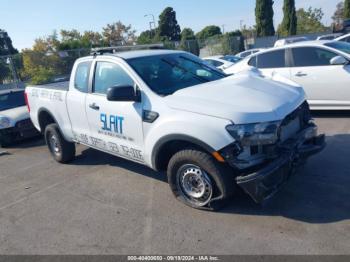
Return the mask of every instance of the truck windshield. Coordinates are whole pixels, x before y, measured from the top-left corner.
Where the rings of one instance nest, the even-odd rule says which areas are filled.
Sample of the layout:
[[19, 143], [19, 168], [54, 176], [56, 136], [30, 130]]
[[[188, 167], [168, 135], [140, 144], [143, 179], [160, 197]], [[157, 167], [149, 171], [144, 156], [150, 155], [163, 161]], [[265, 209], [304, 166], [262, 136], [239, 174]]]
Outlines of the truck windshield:
[[129, 59], [127, 61], [130, 65], [153, 91], [160, 95], [169, 95], [181, 89], [182, 89], [203, 83], [221, 79], [227, 76], [227, 75], [213, 67], [209, 66], [196, 56], [184, 53], [177, 53], [173, 54], [149, 56]]
[[326, 43], [325, 45], [329, 47], [333, 48], [346, 53], [350, 54], [350, 44], [345, 42], [337, 41], [333, 41], [335, 42]]
[[25, 106], [24, 93], [24, 91], [23, 91], [12, 92], [4, 94], [0, 94], [0, 111], [2, 111], [15, 108], [18, 107]]

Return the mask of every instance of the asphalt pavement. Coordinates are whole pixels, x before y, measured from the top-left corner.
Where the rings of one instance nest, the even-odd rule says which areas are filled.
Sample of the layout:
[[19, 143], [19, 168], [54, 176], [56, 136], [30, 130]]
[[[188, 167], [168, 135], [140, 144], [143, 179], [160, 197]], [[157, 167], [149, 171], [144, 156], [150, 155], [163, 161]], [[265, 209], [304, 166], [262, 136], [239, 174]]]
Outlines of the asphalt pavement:
[[291, 179], [281, 192], [263, 205], [256, 205], [246, 194], [240, 193], [233, 199], [228, 207], [218, 213], [194, 210], [178, 202], [173, 196], [166, 182], [165, 175], [157, 173], [146, 167], [78, 145], [77, 159], [68, 165], [57, 164], [50, 156], [44, 142], [40, 139], [17, 144], [0, 154], [0, 254], [199, 254], [213, 254], [217, 255], [238, 254], [350, 254], [350, 113], [337, 113], [315, 113], [317, 123], [321, 132], [326, 133], [328, 146], [324, 151], [308, 161], [304, 169]]

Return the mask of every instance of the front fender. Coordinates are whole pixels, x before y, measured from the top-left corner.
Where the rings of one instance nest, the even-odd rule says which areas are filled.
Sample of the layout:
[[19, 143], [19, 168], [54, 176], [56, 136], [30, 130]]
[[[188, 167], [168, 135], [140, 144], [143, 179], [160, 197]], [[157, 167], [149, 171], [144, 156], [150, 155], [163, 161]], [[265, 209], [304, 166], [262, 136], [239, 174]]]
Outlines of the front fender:
[[195, 144], [203, 148], [209, 152], [215, 152], [234, 142], [234, 140], [228, 133], [225, 128], [231, 122], [227, 120], [187, 112], [183, 112], [186, 114], [178, 113], [174, 114], [170, 117], [159, 118], [154, 124], [150, 124], [144, 128], [145, 132], [145, 161], [153, 168], [155, 168], [155, 159], [158, 151], [165, 143], [176, 140], [187, 141], [190, 143]]

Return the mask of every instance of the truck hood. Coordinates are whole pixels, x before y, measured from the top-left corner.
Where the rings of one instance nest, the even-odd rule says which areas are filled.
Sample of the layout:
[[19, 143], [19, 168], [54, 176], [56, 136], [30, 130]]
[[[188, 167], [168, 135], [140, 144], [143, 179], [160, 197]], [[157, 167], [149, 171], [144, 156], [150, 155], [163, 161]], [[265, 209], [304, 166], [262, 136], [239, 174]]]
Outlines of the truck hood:
[[10, 126], [13, 127], [17, 122], [22, 120], [30, 118], [27, 106], [22, 106], [20, 107], [2, 111], [0, 111], [0, 116], [6, 117], [10, 119]]
[[260, 122], [281, 120], [297, 108], [301, 104], [305, 101], [305, 94], [302, 88], [270, 80], [256, 73], [250, 71], [246, 71], [220, 80], [198, 85], [180, 90], [169, 96], [165, 97], [166, 104], [173, 109], [191, 112], [230, 120], [236, 124], [256, 123]]

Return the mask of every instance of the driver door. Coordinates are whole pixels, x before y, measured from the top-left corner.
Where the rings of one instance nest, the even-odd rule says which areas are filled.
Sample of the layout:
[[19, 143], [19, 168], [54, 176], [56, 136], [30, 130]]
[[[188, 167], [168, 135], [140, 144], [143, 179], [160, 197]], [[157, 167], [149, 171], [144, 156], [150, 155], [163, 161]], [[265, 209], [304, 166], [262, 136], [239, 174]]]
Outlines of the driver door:
[[115, 86], [136, 86], [134, 81], [122, 64], [102, 57], [96, 59], [91, 93], [88, 94], [86, 100], [86, 111], [91, 134], [90, 139], [91, 146], [107, 152], [139, 162], [143, 162], [143, 136], [142, 113], [143, 109], [142, 102], [129, 102], [108, 101], [106, 95], [108, 88]]

